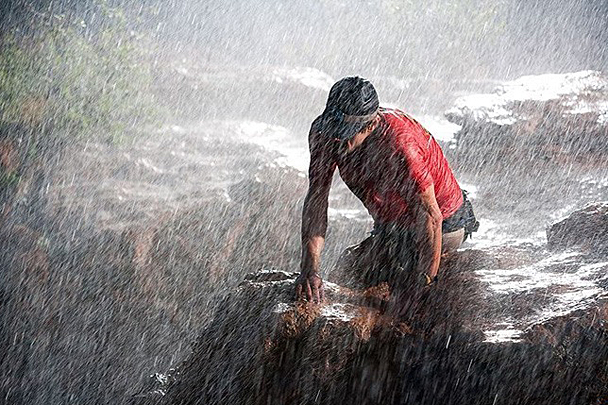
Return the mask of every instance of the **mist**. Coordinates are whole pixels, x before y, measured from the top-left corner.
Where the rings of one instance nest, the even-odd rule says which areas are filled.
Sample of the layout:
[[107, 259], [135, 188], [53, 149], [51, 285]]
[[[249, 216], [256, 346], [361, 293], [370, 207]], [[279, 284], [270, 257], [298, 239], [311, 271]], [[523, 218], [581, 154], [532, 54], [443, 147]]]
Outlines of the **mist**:
[[[605, 335], [608, 256], [602, 233], [608, 198], [608, 78], [608, 3], [604, 0], [573, 1], [475, 0], [264, 1], [88, 0], [81, 1], [9, 0], [0, 5], [0, 404], [99, 403], [313, 403], [339, 403], [354, 398], [362, 403], [600, 403], [608, 394], [597, 373], [605, 377]], [[337, 269], [345, 248], [367, 238], [374, 222], [336, 173], [329, 198], [329, 228], [322, 260], [330, 298], [327, 307], [301, 310], [293, 301], [293, 285], [300, 268], [302, 204], [308, 187], [308, 134], [312, 121], [323, 112], [331, 84], [348, 75], [364, 76], [376, 86], [382, 107], [403, 109], [430, 131], [441, 146], [462, 188], [468, 191], [482, 226], [445, 265], [446, 283], [436, 288], [428, 325], [417, 318], [408, 323], [383, 322], [381, 295], [345, 292]], [[369, 324], [359, 329], [362, 312]], [[549, 369], [553, 380], [539, 373]]]

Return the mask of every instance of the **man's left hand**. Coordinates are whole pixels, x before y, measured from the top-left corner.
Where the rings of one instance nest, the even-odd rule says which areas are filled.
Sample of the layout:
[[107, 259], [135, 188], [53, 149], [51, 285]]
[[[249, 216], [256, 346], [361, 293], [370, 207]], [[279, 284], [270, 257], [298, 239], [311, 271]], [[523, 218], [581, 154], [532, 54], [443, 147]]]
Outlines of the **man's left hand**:
[[324, 300], [324, 291], [322, 278], [315, 272], [306, 273], [302, 272], [296, 280], [296, 299], [305, 300], [316, 303], [322, 303]]

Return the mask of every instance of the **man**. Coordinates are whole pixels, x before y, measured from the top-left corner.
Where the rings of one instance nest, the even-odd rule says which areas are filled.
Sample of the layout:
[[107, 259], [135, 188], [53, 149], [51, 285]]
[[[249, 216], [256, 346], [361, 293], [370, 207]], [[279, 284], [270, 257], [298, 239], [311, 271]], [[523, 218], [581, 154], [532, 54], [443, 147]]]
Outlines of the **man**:
[[371, 236], [349, 252], [355, 256], [354, 265], [366, 268], [358, 274], [365, 283], [373, 284], [385, 281], [396, 283], [405, 279], [411, 280], [413, 275], [425, 284], [436, 282], [442, 252], [457, 249], [469, 233], [477, 230], [478, 224], [474, 217], [471, 206], [458, 184], [437, 142], [420, 124], [399, 110], [380, 108], [376, 91], [370, 82], [359, 77], [345, 77], [332, 86], [324, 112], [312, 124], [309, 136], [310, 155], [309, 187], [304, 204], [302, 218], [302, 249], [301, 272], [296, 282], [297, 296], [317, 303], [323, 300], [323, 286], [319, 271], [327, 224], [328, 197], [334, 171], [337, 167], [344, 182], [362, 202], [374, 219], [374, 229]]

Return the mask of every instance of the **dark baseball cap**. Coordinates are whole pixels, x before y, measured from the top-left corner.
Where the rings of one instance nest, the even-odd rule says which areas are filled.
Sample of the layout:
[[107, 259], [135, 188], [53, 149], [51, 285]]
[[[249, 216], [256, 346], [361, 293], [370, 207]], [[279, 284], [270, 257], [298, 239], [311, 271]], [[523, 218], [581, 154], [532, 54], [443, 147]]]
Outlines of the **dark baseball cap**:
[[346, 140], [350, 139], [369, 124], [376, 116], [379, 106], [379, 102], [377, 93], [373, 85], [366, 79], [356, 76], [351, 76], [341, 79], [335, 83], [330, 90], [325, 110], [323, 113], [323, 127], [336, 138], [342, 140]]

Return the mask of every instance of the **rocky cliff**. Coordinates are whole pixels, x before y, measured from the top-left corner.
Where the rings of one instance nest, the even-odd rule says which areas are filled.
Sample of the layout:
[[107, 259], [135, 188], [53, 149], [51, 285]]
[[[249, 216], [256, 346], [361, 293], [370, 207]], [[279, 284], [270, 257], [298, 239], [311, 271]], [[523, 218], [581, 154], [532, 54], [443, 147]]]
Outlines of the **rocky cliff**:
[[[461, 126], [454, 145], [444, 148], [461, 182], [474, 185], [473, 202], [483, 227], [466, 248], [442, 261], [440, 283], [424, 291], [409, 319], [395, 319], [386, 310], [395, 303], [388, 285], [362, 291], [343, 287], [336, 271], [328, 271], [328, 301], [322, 307], [293, 302], [294, 274], [277, 270], [253, 271], [218, 307], [217, 313], [200, 335], [190, 356], [169, 372], [156, 374], [148, 387], [132, 398], [135, 403], [189, 404], [201, 403], [328, 404], [432, 403], [451, 404], [601, 404], [608, 401], [608, 379], [606, 273], [608, 262], [605, 245], [606, 217], [605, 203], [587, 204], [608, 199], [607, 119], [608, 81], [603, 73], [589, 71], [569, 74], [526, 77], [502, 84], [491, 94], [462, 96], [446, 114], [449, 120]], [[357, 221], [348, 218], [343, 230]]]
[[[190, 356], [175, 369], [161, 377], [151, 391], [134, 397], [134, 403], [191, 404], [306, 404], [310, 403], [337, 404], [486, 404], [552, 404], [556, 403], [599, 404], [608, 399], [608, 309], [606, 275], [608, 256], [579, 252], [576, 262], [600, 269], [593, 277], [597, 291], [576, 310], [533, 323], [529, 320], [547, 304], [547, 293], [568, 287], [556, 283], [528, 294], [495, 291], [482, 279], [483, 269], [515, 266], [535, 262], [546, 272], [568, 272], [572, 267], [537, 260], [538, 252], [532, 246], [489, 250], [466, 250], [443, 258], [440, 283], [424, 290], [414, 315], [406, 319], [392, 317], [385, 310], [391, 298], [390, 286], [383, 285], [363, 290], [349, 289], [327, 282], [327, 303], [321, 305], [293, 302], [293, 287], [296, 275], [276, 270], [264, 270], [248, 275], [239, 287], [225, 299], [213, 320], [199, 337]], [[493, 331], [504, 319], [505, 311], [523, 330], [519, 335], [497, 341]], [[580, 220], [581, 215], [592, 211], [588, 208], [570, 216], [587, 225], [605, 221], [608, 214], [597, 209]], [[579, 236], [579, 241], [589, 247], [603, 243], [591, 234]]]
[[[279, 117], [286, 111], [307, 124], [327, 96], [319, 90], [299, 91], [292, 83], [281, 94], [280, 115], [265, 106], [275, 93], [264, 95], [253, 116], [235, 118], [249, 105], [245, 96], [241, 109], [198, 121], [160, 128], [132, 145], [111, 146], [97, 143], [66, 145], [65, 154], [41, 161], [41, 176], [23, 176], [17, 184], [11, 179], [22, 171], [28, 149], [12, 130], [0, 136], [0, 166], [10, 187], [1, 189], [0, 284], [0, 365], [6, 372], [0, 382], [0, 397], [11, 403], [60, 403], [65, 401], [119, 403], [127, 393], [139, 392], [148, 374], [174, 366], [188, 353], [191, 340], [201, 335], [196, 351], [175, 373], [157, 374], [166, 384], [175, 379], [174, 388], [152, 386], [150, 390], [168, 390], [164, 401], [218, 400], [220, 393], [240, 402], [237, 386], [253, 400], [282, 401], [357, 400], [334, 387], [341, 384], [372, 402], [384, 395], [428, 400], [431, 390], [447, 401], [509, 401], [497, 382], [502, 371], [490, 372], [496, 361], [475, 362], [491, 352], [500, 364], [509, 363], [502, 346], [532, 356], [542, 352], [540, 363], [526, 363], [531, 373], [548, 370], [545, 375], [519, 373], [521, 369], [501, 368], [508, 376], [531, 375], [550, 388], [557, 358], [563, 360], [563, 369], [584, 379], [556, 379], [578, 385], [572, 401], [597, 398], [602, 391], [588, 381], [587, 355], [602, 356], [602, 351], [594, 346], [603, 314], [599, 297], [605, 287], [601, 218], [588, 227], [572, 217], [549, 233], [549, 245], [544, 245], [545, 228], [588, 202], [608, 200], [607, 166], [604, 153], [572, 154], [581, 147], [576, 139], [539, 159], [538, 149], [529, 155], [502, 146], [466, 144], [465, 138], [482, 136], [464, 124], [455, 148], [445, 147], [460, 182], [469, 183], [482, 228], [459, 255], [444, 261], [445, 281], [427, 294], [440, 304], [426, 307], [427, 316], [398, 322], [385, 317], [387, 290], [360, 292], [334, 286], [327, 308], [295, 308], [291, 299], [292, 273], [268, 272], [252, 276], [236, 291], [232, 291], [247, 273], [266, 267], [290, 271], [298, 268], [300, 203], [306, 188], [305, 174], [285, 164], [287, 156], [306, 161], [305, 128], [298, 132]], [[328, 279], [332, 279], [331, 264], [343, 248], [363, 238], [371, 224], [363, 208], [338, 181], [330, 198], [330, 224], [324, 258]], [[229, 79], [217, 89], [196, 94], [208, 102], [190, 107], [201, 110], [244, 92]], [[396, 387], [388, 372], [408, 369], [411, 385]], [[371, 378], [358, 365], [374, 355]], [[411, 364], [384, 360], [395, 356], [411, 357]], [[463, 380], [451, 375], [475, 375], [466, 389]], [[374, 381], [372, 386], [349, 384], [350, 379]], [[602, 209], [597, 207], [579, 214], [582, 219]], [[448, 382], [445, 387], [433, 377], [435, 373]], [[522, 385], [533, 399], [531, 382]], [[590, 243], [581, 238], [590, 232], [595, 236]], [[333, 343], [349, 348], [338, 354]], [[395, 351], [384, 355], [385, 341]], [[562, 125], [560, 131], [572, 131], [576, 126]], [[557, 387], [555, 399], [566, 396]], [[294, 382], [284, 380], [283, 375], [294, 376]], [[599, 119], [599, 111], [585, 116]], [[284, 394], [283, 385], [296, 393]], [[483, 395], [475, 397], [475, 384]], [[255, 92], [267, 86], [253, 85]]]

